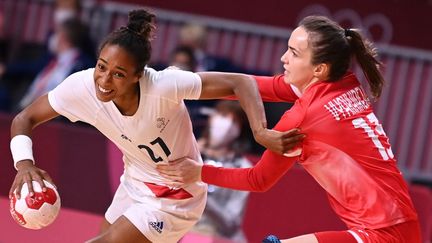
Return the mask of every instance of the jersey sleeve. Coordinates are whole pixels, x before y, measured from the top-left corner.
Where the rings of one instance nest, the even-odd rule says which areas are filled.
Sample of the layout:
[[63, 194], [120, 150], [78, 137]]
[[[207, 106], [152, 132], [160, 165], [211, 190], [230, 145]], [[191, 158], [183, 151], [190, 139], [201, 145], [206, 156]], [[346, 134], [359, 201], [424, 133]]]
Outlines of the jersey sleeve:
[[296, 158], [282, 156], [267, 150], [266, 150], [257, 164], [251, 168], [230, 168], [216, 167], [208, 165], [204, 165], [202, 169], [202, 179], [204, 182], [222, 187], [238, 190], [261, 192], [267, 191], [269, 189], [290, 169], [296, 160]]
[[93, 104], [95, 104], [94, 97], [92, 96], [92, 92], [86, 82], [93, 84], [93, 73], [92, 69], [87, 69], [89, 70], [82, 71], [72, 74], [68, 77], [54, 89], [48, 93], [49, 103], [56, 112], [74, 122], [79, 120], [93, 125], [96, 118], [96, 110]]
[[201, 79], [198, 74], [191, 72], [179, 70], [172, 70], [168, 69], [160, 72], [159, 73], [157, 84], [161, 93], [167, 98], [174, 99], [179, 102], [185, 99], [195, 100], [200, 98], [202, 86]]
[[[239, 169], [233, 168], [213, 167], [208, 165], [204, 165], [202, 171], [202, 180], [207, 183], [236, 190], [258, 191], [260, 192], [265, 191], [272, 187], [292, 166], [298, 159], [300, 155], [292, 156], [290, 157], [277, 154], [268, 150], [266, 150], [257, 164], [251, 168], [243, 168]], [[302, 120], [302, 106], [297, 104], [283, 115], [280, 120], [273, 129], [279, 131], [286, 131], [299, 126]]]
[[263, 101], [272, 102], [293, 102], [299, 98], [299, 93], [296, 88], [291, 85], [285, 83], [283, 75], [278, 75], [273, 77], [265, 76], [253, 76], [257, 83]]

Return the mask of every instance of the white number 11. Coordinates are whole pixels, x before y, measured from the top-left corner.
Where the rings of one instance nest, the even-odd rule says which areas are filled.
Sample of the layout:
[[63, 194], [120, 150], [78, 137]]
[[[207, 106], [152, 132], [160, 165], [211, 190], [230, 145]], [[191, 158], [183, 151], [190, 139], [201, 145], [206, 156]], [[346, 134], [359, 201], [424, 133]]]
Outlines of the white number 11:
[[[386, 136], [382, 126], [379, 122], [374, 113], [371, 113], [367, 115], [367, 120], [369, 121], [365, 121], [365, 119], [361, 118], [354, 119], [352, 122], [355, 128], [363, 128], [364, 130], [372, 140], [372, 141], [382, 157], [385, 160], [393, 159], [394, 155], [389, 145], [388, 148], [385, 148], [379, 139], [379, 136], [382, 135]], [[375, 127], [375, 129], [370, 128], [372, 123]]]

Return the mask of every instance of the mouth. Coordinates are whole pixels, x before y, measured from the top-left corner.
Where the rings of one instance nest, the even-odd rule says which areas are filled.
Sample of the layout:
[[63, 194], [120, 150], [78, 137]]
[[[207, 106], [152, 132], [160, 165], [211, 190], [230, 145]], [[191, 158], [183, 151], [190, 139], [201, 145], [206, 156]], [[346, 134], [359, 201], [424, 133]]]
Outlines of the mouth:
[[284, 73], [285, 75], [289, 73], [287, 68], [286, 65], [283, 65]]
[[105, 89], [100, 86], [101, 85], [96, 85], [98, 86], [98, 90], [102, 93], [104, 94], [108, 94], [112, 92], [114, 90], [110, 89]]

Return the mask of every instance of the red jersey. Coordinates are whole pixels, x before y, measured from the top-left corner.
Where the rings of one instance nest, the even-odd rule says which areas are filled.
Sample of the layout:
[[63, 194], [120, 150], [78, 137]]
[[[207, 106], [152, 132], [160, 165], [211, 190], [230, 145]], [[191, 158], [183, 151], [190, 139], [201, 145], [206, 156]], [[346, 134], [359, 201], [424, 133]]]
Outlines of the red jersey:
[[337, 82], [326, 82], [320, 81], [313, 84], [297, 99], [296, 93], [290, 86], [284, 83], [282, 75], [272, 78], [256, 78], [264, 101], [292, 101], [296, 99], [294, 106], [284, 114], [274, 129], [284, 131], [299, 127], [306, 136], [301, 146], [302, 152], [300, 156], [290, 157], [279, 155], [267, 150], [255, 167], [243, 169], [218, 168], [207, 166], [203, 167], [202, 176], [204, 182], [238, 190], [265, 191], [275, 184], [289, 169], [296, 161], [326, 190], [331, 206], [349, 228], [378, 229], [418, 218], [408, 193], [407, 186], [398, 168], [387, 137], [381, 125], [374, 114], [370, 103], [354, 74], [349, 73]]

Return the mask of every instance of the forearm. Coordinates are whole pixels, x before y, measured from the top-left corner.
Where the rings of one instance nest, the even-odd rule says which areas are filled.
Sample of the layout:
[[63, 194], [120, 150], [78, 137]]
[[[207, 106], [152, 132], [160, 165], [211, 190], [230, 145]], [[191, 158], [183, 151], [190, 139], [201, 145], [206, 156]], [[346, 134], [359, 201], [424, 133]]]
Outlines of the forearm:
[[36, 100], [36, 101], [19, 113], [15, 117], [12, 122], [11, 127], [11, 138], [17, 135], [23, 135], [30, 136], [34, 128], [39, 125], [45, 122], [58, 116], [59, 114], [55, 112], [49, 104], [47, 95], [44, 95]]
[[33, 127], [35, 126], [31, 121], [31, 120], [26, 118], [25, 115], [26, 114], [19, 113], [13, 120], [11, 126], [11, 138], [15, 137], [17, 135], [25, 135], [30, 137], [32, 132]]
[[237, 97], [241, 105], [247, 116], [254, 135], [259, 131], [266, 128], [267, 125], [264, 108], [256, 81], [249, 75], [233, 73], [203, 72], [205, 73], [198, 73], [202, 80], [202, 89], [200, 99], [218, 99], [234, 95]]
[[264, 106], [255, 80], [250, 76], [246, 75], [242, 75], [239, 79], [236, 86], [234, 88], [234, 92], [238, 99], [240, 103], [248, 118], [250, 126], [254, 135], [254, 136], [260, 131], [267, 128], [267, 122], [265, 114]]
[[11, 141], [10, 146], [14, 162], [15, 169], [19, 169], [25, 165], [29, 165], [34, 164], [34, 158], [33, 158], [31, 134], [33, 129], [38, 125], [58, 115], [51, 107], [48, 103], [47, 95], [38, 98], [35, 102], [25, 109], [18, 114], [13, 120], [11, 126]]
[[269, 189], [291, 168], [296, 159], [297, 158], [290, 158], [278, 155], [267, 150], [263, 155], [260, 161], [252, 168], [230, 168], [216, 167], [205, 165], [202, 168], [201, 178], [204, 182], [222, 187], [238, 190], [261, 192], [267, 191]]

